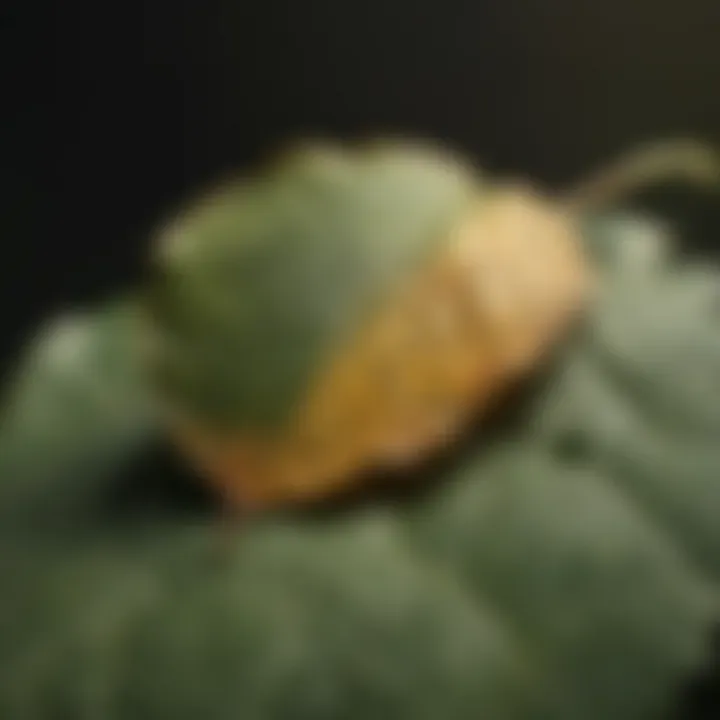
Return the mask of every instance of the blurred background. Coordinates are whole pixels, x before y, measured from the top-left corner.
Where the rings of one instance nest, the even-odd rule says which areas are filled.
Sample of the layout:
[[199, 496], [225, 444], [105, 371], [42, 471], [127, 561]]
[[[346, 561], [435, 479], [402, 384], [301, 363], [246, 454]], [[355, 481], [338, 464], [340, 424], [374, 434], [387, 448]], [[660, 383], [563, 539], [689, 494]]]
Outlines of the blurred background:
[[285, 140], [304, 134], [345, 135], [399, 132], [444, 139], [492, 169], [522, 172], [551, 185], [568, 181], [622, 149], [646, 138], [689, 133], [720, 141], [720, 2], [713, 0], [355, 0], [187, 0], [16, 2], [0, 9], [3, 38], [0, 48], [3, 69], [0, 186], [3, 197], [0, 228], [4, 252], [0, 280], [5, 358], [38, 319], [56, 305], [92, 299], [137, 276], [151, 226], [163, 212], [218, 175], [244, 165]]
[[3, 369], [38, 321], [63, 305], [93, 301], [138, 277], [150, 229], [162, 214], [219, 175], [244, 166], [296, 135], [360, 135], [401, 132], [445, 140], [493, 170], [524, 173], [550, 186], [570, 181], [615, 153], [644, 140], [676, 134], [705, 137], [720, 144], [720, 2], [716, 0], [356, 0], [263, 0], [125, 0], [121, 2], [25, 2], [0, 9], [2, 69], [0, 156], [0, 212]]

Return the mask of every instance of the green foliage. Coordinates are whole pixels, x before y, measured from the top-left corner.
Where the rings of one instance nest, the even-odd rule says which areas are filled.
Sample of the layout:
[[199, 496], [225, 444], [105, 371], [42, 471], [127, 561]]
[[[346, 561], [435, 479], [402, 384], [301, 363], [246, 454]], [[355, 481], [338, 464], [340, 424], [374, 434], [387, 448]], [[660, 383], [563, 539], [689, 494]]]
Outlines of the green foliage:
[[[720, 406], [717, 401], [720, 376], [720, 330], [718, 269], [673, 255], [667, 234], [655, 229], [653, 222], [636, 219], [629, 224], [610, 223], [611, 239], [619, 243], [616, 254], [610, 253], [609, 271], [593, 317], [575, 346], [571, 348], [539, 405], [532, 436], [542, 444], [570, 443], [632, 496], [695, 560], [717, 577], [720, 572], [720, 534], [717, 529], [720, 512]], [[616, 271], [618, 257], [624, 270]]]
[[34, 515], [41, 522], [66, 522], [69, 508], [78, 504], [87, 510], [103, 487], [102, 478], [109, 478], [144, 446], [155, 430], [155, 422], [133, 338], [135, 315], [133, 305], [120, 300], [92, 312], [69, 313], [46, 324], [28, 344], [4, 391], [0, 429], [0, 527], [27, 522], [27, 514]]
[[[461, 459], [420, 500], [402, 505], [366, 507], [322, 518], [288, 516], [256, 520], [228, 538], [214, 521], [159, 511], [157, 518], [98, 527], [94, 520], [100, 492], [118, 481], [80, 462], [83, 433], [93, 429], [124, 449], [124, 428], [96, 406], [91, 425], [78, 425], [70, 455], [34, 434], [13, 476], [1, 454], [3, 518], [19, 513], [0, 550], [0, 716], [12, 720], [363, 720], [367, 718], [429, 720], [644, 720], [672, 707], [675, 690], [702, 662], [711, 624], [718, 619], [720, 560], [718, 411], [711, 388], [720, 375], [720, 333], [711, 288], [718, 275], [706, 267], [685, 265], [672, 254], [671, 237], [661, 252], [658, 230], [634, 217], [599, 218], [588, 228], [588, 241], [605, 267], [603, 292], [594, 311], [500, 443]], [[6, 422], [3, 454], [47, 417], [48, 428], [70, 423], [77, 406], [48, 388], [37, 393], [35, 421], [18, 424], [15, 411]], [[58, 387], [79, 390], [92, 376], [75, 356], [75, 374], [58, 376]], [[48, 509], [68, 520], [75, 532], [47, 529]], [[34, 393], [23, 389], [15, 402], [27, 404]], [[25, 513], [30, 505], [45, 508], [43, 515]], [[112, 336], [95, 332], [100, 347]], [[35, 479], [29, 493], [24, 477]]]

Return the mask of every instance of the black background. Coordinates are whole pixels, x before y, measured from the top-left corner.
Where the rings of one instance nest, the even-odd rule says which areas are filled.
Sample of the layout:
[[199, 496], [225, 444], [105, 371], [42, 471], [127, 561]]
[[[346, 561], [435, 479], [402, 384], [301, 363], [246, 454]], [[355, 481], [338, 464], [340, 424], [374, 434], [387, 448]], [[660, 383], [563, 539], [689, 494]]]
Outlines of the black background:
[[219, 174], [249, 162], [283, 140], [304, 134], [346, 135], [401, 132], [444, 139], [492, 169], [521, 171], [549, 184], [571, 179], [597, 162], [640, 140], [674, 134], [695, 134], [720, 141], [720, 2], [716, 0], [343, 0], [168, 0], [44, 3], [21, 0], [1, 10], [0, 66], [6, 76], [0, 89], [0, 240], [3, 249], [0, 285], [4, 343], [9, 354], [39, 319], [62, 304], [92, 300], [137, 277], [150, 227], [164, 211]]
[[0, 89], [0, 226], [3, 359], [11, 358], [37, 321], [67, 304], [93, 301], [138, 277], [151, 226], [166, 210], [225, 171], [248, 164], [280, 142], [302, 134], [365, 135], [380, 132], [401, 132], [444, 139], [492, 169], [526, 173], [550, 185], [570, 180], [600, 160], [636, 142], [665, 135], [700, 135], [720, 143], [720, 0], [364, 0], [266, 0], [260, 4], [241, 0], [164, 0], [47, 4], [23, 0], [0, 10], [2, 85]]

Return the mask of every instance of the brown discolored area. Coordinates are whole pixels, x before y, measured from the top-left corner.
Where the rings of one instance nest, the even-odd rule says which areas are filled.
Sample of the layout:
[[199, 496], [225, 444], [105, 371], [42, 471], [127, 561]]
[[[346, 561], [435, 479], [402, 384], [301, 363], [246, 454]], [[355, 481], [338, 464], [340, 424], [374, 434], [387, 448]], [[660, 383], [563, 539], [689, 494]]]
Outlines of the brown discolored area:
[[199, 468], [234, 507], [255, 508], [322, 499], [356, 484], [366, 471], [413, 464], [451, 443], [469, 422], [534, 369], [548, 351], [552, 350], [586, 305], [592, 288], [592, 276], [571, 216], [527, 187], [506, 187], [482, 198], [475, 209], [457, 223], [438, 257], [418, 275], [409, 278], [389, 302], [384, 305], [318, 375], [289, 424], [274, 437], [253, 437], [248, 434], [218, 437], [184, 420], [176, 422], [177, 439]]

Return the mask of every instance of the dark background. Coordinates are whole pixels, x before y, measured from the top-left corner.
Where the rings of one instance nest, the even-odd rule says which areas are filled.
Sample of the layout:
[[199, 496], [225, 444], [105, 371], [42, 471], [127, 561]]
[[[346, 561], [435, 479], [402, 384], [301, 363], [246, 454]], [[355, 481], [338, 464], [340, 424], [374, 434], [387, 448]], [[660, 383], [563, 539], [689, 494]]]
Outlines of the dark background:
[[574, 178], [596, 162], [640, 140], [678, 133], [699, 135], [720, 141], [720, 0], [324, 0], [166, 0], [47, 3], [19, 0], [1, 10], [0, 66], [6, 76], [0, 88], [0, 240], [3, 249], [0, 282], [5, 358], [40, 318], [61, 304], [91, 300], [137, 277], [150, 227], [165, 210], [222, 172], [249, 162], [281, 141], [300, 134], [348, 134], [397, 131], [445, 139], [492, 169], [522, 171], [551, 184]]
[[22, 0], [1, 10], [0, 158], [0, 300], [4, 364], [39, 320], [68, 303], [92, 302], [138, 277], [150, 228], [165, 211], [216, 176], [253, 160], [281, 142], [301, 134], [364, 135], [376, 132], [403, 132], [446, 140], [492, 169], [524, 172], [550, 185], [570, 180], [600, 160], [642, 140], [676, 134], [699, 135], [720, 143], [720, 0], [364, 0], [266, 0], [260, 4], [241, 0], [160, 0], [51, 4]]

